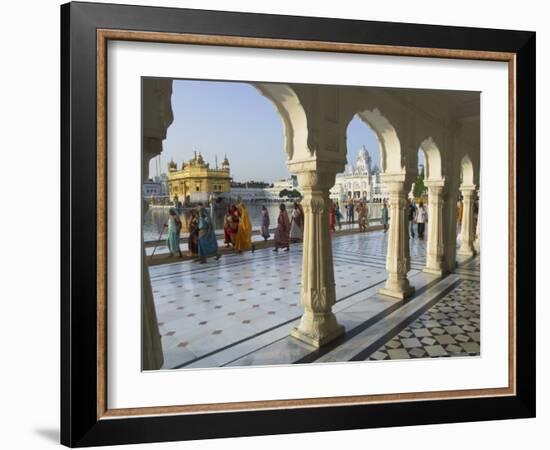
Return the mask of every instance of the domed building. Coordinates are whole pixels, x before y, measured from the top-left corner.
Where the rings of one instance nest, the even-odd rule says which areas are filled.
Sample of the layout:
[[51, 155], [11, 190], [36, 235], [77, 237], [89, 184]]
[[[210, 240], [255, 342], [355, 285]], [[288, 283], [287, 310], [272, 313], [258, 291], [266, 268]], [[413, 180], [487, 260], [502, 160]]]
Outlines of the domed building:
[[175, 202], [207, 202], [211, 194], [229, 193], [230, 189], [230, 185], [231, 179], [229, 161], [226, 156], [222, 164], [221, 168], [211, 168], [209, 163], [205, 162], [204, 158], [200, 152], [195, 151], [193, 158], [188, 161], [181, 164], [181, 169], [177, 170], [177, 164], [172, 160], [168, 165], [168, 182], [170, 199]]
[[380, 180], [380, 172], [378, 168], [372, 166], [372, 159], [364, 144], [359, 151], [357, 159], [355, 164], [347, 164], [344, 172], [337, 175], [334, 187], [330, 191], [330, 199], [341, 202], [351, 199], [372, 201], [384, 198], [382, 187]]

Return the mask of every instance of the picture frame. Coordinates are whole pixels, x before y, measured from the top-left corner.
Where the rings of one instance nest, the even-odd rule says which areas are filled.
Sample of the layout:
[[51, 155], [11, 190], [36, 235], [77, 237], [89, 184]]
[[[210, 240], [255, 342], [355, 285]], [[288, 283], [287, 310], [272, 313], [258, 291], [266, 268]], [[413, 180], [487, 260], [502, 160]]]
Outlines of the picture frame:
[[[530, 218], [535, 212], [535, 32], [302, 17], [72, 2], [61, 6], [61, 225], [61, 443], [71, 447], [245, 436], [535, 417], [535, 224]], [[107, 128], [106, 105], [107, 43], [111, 40], [293, 50], [437, 58], [506, 61], [509, 72], [509, 271], [509, 384], [507, 388], [451, 392], [433, 392], [355, 397], [322, 397], [194, 406], [178, 405], [113, 411], [107, 404], [107, 229]], [[78, 230], [87, 230], [84, 238]]]

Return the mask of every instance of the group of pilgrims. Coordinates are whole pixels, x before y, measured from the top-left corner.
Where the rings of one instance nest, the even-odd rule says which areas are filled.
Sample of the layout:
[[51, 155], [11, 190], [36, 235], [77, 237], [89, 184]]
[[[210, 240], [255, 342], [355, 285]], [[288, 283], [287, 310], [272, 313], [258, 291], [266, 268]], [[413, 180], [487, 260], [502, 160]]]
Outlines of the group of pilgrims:
[[[220, 255], [216, 233], [216, 228], [211, 209], [200, 204], [198, 208], [192, 210], [188, 225], [189, 232], [188, 241], [189, 252], [196, 262], [205, 263], [210, 256], [218, 260]], [[223, 241], [226, 248], [231, 248], [238, 254], [248, 250], [255, 251], [255, 246], [252, 241], [252, 225], [248, 211], [245, 204], [241, 201], [228, 207], [223, 219]], [[294, 202], [290, 216], [284, 203], [280, 203], [278, 216], [274, 236], [274, 253], [280, 250], [289, 251], [291, 243], [303, 242], [304, 226], [304, 211], [302, 205], [298, 202]], [[167, 246], [171, 257], [176, 254], [183, 257], [180, 247], [180, 237], [182, 226], [181, 220], [175, 208], [170, 208], [168, 221], [164, 226], [168, 228]], [[354, 224], [356, 212], [359, 231], [368, 231], [368, 205], [362, 202], [355, 204], [351, 201], [344, 206], [347, 210], [347, 223]], [[329, 223], [330, 231], [335, 232], [337, 225], [340, 230], [344, 218], [338, 202], [332, 202], [329, 211]], [[269, 212], [264, 204], [261, 211], [261, 224], [260, 233], [265, 242], [271, 237]], [[383, 201], [381, 223], [386, 233], [389, 219], [387, 203]]]
[[[198, 208], [191, 211], [191, 216], [189, 222], [189, 233], [188, 244], [189, 250], [195, 258], [194, 261], [204, 264], [208, 257], [214, 257], [217, 261], [220, 257], [215, 228], [209, 209], [200, 204]], [[171, 258], [177, 253], [181, 257], [183, 257], [180, 246], [180, 235], [182, 227], [182, 223], [177, 211], [175, 208], [170, 208], [167, 224], [163, 225], [168, 229], [167, 247]]]
[[[369, 226], [368, 209], [368, 205], [366, 202], [360, 201], [356, 204], [350, 199], [345, 206], [347, 213], [346, 222], [352, 226], [355, 222], [355, 214], [357, 211], [357, 221], [360, 233], [368, 230]], [[329, 211], [329, 227], [331, 232], [336, 232], [336, 225], [340, 231], [341, 230], [344, 217], [342, 213], [338, 202], [332, 202]], [[383, 199], [380, 222], [383, 227], [385, 233], [387, 232], [389, 219], [389, 215], [387, 203]]]
[[[255, 248], [251, 241], [252, 229], [247, 209], [242, 202], [239, 204], [230, 206], [227, 211], [224, 217], [224, 243], [226, 247], [233, 247], [238, 253], [251, 248], [253, 252]], [[279, 248], [283, 248], [288, 251], [291, 243], [296, 242], [300, 242], [303, 240], [304, 214], [302, 206], [296, 201], [290, 219], [284, 203], [280, 204], [276, 227], [274, 237], [274, 247], [273, 251], [277, 252]], [[269, 210], [263, 205], [261, 212], [261, 223], [260, 233], [266, 242], [270, 237], [270, 223]]]
[[[188, 248], [195, 261], [204, 264], [210, 256], [218, 260], [220, 255], [213, 217], [210, 209], [200, 204], [197, 209], [192, 209], [188, 225], [189, 232], [188, 241]], [[255, 246], [252, 241], [252, 225], [248, 211], [243, 201], [228, 207], [224, 217], [223, 229], [224, 233], [224, 244], [226, 248], [232, 248], [238, 254], [248, 250], [255, 251]], [[303, 207], [296, 201], [290, 219], [285, 204], [280, 204], [277, 225], [274, 235], [274, 252], [281, 248], [288, 252], [291, 243], [301, 242], [303, 239], [304, 215]], [[170, 209], [167, 222], [164, 226], [168, 229], [167, 245], [170, 257], [176, 255], [183, 256], [180, 246], [180, 236], [182, 228], [182, 222], [175, 207]], [[270, 220], [269, 213], [266, 207], [262, 205], [260, 234], [266, 242], [270, 237]]]

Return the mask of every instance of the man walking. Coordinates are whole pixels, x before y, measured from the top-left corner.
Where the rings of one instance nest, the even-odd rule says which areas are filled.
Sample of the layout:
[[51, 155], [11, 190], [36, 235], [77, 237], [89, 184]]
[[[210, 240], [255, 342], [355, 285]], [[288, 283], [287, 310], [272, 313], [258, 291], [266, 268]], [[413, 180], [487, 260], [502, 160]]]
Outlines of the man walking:
[[421, 200], [417, 209], [416, 215], [416, 219], [418, 235], [419, 239], [423, 240], [424, 238], [425, 229], [425, 225], [428, 220], [427, 211], [425, 206]]
[[408, 218], [409, 222], [409, 226], [411, 238], [415, 239], [414, 238], [415, 236], [414, 229], [414, 225], [416, 221], [416, 208], [413, 201], [409, 200]]

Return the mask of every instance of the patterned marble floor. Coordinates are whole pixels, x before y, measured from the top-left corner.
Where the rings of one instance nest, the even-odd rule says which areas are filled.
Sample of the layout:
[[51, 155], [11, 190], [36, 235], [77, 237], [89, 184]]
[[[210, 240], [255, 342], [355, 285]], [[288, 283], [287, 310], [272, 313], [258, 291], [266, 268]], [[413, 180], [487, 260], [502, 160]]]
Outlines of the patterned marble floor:
[[[334, 265], [337, 299], [334, 309], [338, 319], [346, 328], [346, 336], [319, 351], [288, 336], [292, 327], [297, 325], [302, 312], [300, 296], [301, 244], [293, 245], [290, 251], [275, 253], [269, 248], [250, 253], [224, 256], [220, 261], [211, 260], [204, 266], [189, 261], [151, 267], [150, 273], [161, 334], [165, 361], [163, 368], [217, 367], [231, 365], [255, 365], [396, 358], [406, 353], [390, 351], [404, 349], [409, 357], [437, 356], [426, 347], [441, 345], [448, 355], [475, 354], [475, 347], [461, 345], [479, 343], [479, 284], [479, 266], [475, 267], [475, 259], [459, 274], [454, 274], [440, 281], [421, 271], [425, 258], [425, 241], [413, 240], [411, 244], [412, 265], [409, 277], [416, 290], [416, 296], [406, 303], [376, 294], [385, 280], [385, 254], [388, 237], [380, 231], [338, 237], [333, 239]], [[455, 342], [446, 337], [434, 344], [428, 339], [419, 346], [411, 346], [414, 341], [402, 341], [411, 330], [425, 329], [433, 336], [438, 334], [433, 328], [444, 329], [442, 336], [452, 336]], [[461, 342], [455, 329], [445, 329], [453, 326], [461, 327], [460, 336], [468, 337], [468, 341]], [[429, 320], [442, 321], [436, 328]], [[452, 346], [459, 342], [460, 350]], [[468, 308], [477, 304], [477, 310]]]
[[460, 356], [478, 356], [480, 352], [480, 322], [479, 281], [463, 280], [456, 287], [410, 325], [404, 329], [367, 358], [371, 360], [403, 359], [414, 358]]

